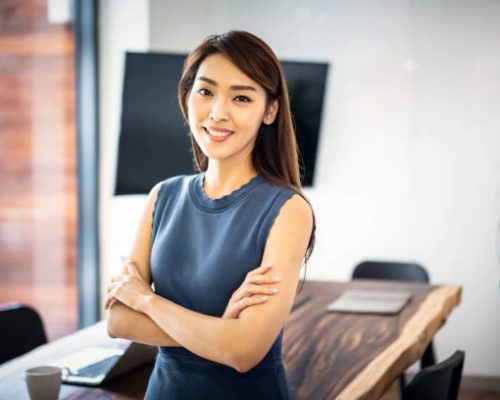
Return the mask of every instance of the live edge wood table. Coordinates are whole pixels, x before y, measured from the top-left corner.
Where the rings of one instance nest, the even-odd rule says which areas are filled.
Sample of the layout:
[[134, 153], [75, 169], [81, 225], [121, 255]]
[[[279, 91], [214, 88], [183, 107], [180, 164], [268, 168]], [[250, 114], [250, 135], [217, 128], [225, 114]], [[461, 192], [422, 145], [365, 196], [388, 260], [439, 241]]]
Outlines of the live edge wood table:
[[[453, 309], [461, 302], [461, 287], [449, 285], [438, 286], [361, 280], [347, 283], [333, 282], [307, 281], [296, 299], [293, 310], [286, 324], [283, 342], [284, 363], [291, 393], [294, 400], [343, 399], [347, 400], [380, 398], [400, 373], [419, 359], [432, 338], [443, 325]], [[23, 375], [24, 370], [33, 366], [42, 365], [55, 358], [90, 345], [97, 345], [112, 341], [107, 336], [104, 321], [41, 347], [0, 366], [0, 399], [29, 399]], [[326, 312], [326, 306], [345, 290], [352, 288], [391, 289], [410, 290], [413, 298], [397, 316], [345, 314]], [[98, 388], [90, 388], [63, 384], [59, 399], [142, 399], [153, 364], [149, 363]]]

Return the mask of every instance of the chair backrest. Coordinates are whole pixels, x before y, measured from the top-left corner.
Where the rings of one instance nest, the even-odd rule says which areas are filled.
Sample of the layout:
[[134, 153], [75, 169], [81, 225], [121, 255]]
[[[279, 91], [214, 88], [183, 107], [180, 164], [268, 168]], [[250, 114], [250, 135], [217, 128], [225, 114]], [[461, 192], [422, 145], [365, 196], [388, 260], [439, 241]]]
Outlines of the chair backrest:
[[379, 261], [364, 261], [356, 266], [351, 277], [354, 279], [373, 279], [386, 280], [407, 281], [429, 283], [429, 276], [426, 270], [421, 265], [414, 263]]
[[463, 351], [458, 350], [446, 360], [442, 362], [426, 368], [417, 373], [411, 382], [407, 386], [404, 391], [403, 400], [418, 400], [422, 399], [429, 400], [456, 400], [458, 395], [465, 355]]
[[16, 303], [0, 304], [0, 364], [25, 353], [43, 344], [47, 343], [47, 338], [42, 321], [37, 311], [30, 307]]

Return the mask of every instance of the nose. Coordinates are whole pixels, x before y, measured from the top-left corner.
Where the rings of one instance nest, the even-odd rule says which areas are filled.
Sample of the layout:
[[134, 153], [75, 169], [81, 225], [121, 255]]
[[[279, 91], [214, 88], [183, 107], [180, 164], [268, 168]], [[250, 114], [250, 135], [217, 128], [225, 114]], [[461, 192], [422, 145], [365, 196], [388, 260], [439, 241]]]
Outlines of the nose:
[[227, 121], [228, 119], [228, 112], [226, 104], [224, 99], [222, 98], [218, 98], [220, 99], [215, 99], [212, 104], [212, 107], [210, 111], [209, 118], [214, 121]]

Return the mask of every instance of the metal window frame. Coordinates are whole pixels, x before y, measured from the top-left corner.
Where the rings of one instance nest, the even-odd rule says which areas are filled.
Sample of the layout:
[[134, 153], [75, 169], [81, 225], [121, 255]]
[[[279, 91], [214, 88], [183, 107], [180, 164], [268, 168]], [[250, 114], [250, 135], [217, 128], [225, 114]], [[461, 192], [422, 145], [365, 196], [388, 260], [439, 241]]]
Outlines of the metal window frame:
[[74, 0], [73, 7], [74, 15], [76, 86], [77, 171], [78, 208], [77, 247], [78, 323], [80, 329], [98, 321], [100, 317], [100, 300], [99, 289], [100, 285], [99, 268], [99, 206], [99, 101], [98, 82], [99, 78], [98, 61], [98, 0]]

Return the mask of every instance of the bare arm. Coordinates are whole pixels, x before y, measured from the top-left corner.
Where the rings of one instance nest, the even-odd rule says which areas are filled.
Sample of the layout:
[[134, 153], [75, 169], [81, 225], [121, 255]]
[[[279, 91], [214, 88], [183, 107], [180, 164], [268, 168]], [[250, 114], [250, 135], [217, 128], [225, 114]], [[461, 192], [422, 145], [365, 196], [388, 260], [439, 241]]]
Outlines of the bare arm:
[[272, 345], [284, 325], [292, 307], [298, 282], [300, 268], [307, 246], [312, 227], [312, 214], [308, 204], [297, 194], [284, 205], [272, 228], [267, 241], [262, 264], [271, 264], [275, 267], [273, 273], [281, 276], [280, 291], [267, 302], [265, 307], [260, 306], [250, 307], [242, 311], [239, 319], [225, 319], [204, 315], [185, 308], [154, 294], [140, 296], [131, 303], [134, 308], [146, 314], [163, 330], [184, 347], [204, 358], [230, 366], [241, 372], [247, 371], [261, 361]]
[[[108, 334], [112, 337], [119, 337], [151, 345], [160, 346], [183, 347], [146, 314], [136, 311], [120, 302], [112, 300], [109, 306], [111, 310], [108, 319]], [[268, 297], [262, 297], [276, 294], [271, 289], [271, 285], [277, 284], [270, 275], [263, 275], [270, 271], [270, 266], [262, 266], [251, 271], [245, 280], [235, 292], [229, 301], [222, 319], [233, 319], [238, 318], [242, 310], [257, 305], [267, 302]], [[145, 210], [141, 219], [130, 257], [143, 280], [150, 284], [151, 280], [149, 264], [149, 250], [151, 245], [152, 225], [152, 212], [159, 188], [158, 184], [150, 193]], [[121, 274], [127, 273], [125, 266]], [[108, 301], [104, 308], [108, 308]]]
[[[137, 342], [155, 346], [183, 347], [173, 339], [145, 314], [135, 311], [119, 302], [116, 302], [112, 307], [112, 313], [110, 313], [110, 319], [113, 318], [113, 321], [108, 320], [108, 333], [112, 337], [119, 337], [131, 340]], [[112, 327], [110, 333], [110, 326]]]
[[[152, 320], [146, 315], [132, 309], [117, 301], [111, 304], [107, 325], [108, 335], [113, 338], [118, 337], [123, 338], [146, 344], [161, 346], [182, 346], [173, 339]], [[160, 186], [159, 184], [153, 188], [148, 196], [147, 203], [140, 220], [139, 224], [129, 257], [133, 259], [137, 267], [140, 274], [147, 283], [151, 284], [150, 259], [150, 252], [152, 233], [152, 214]]]

